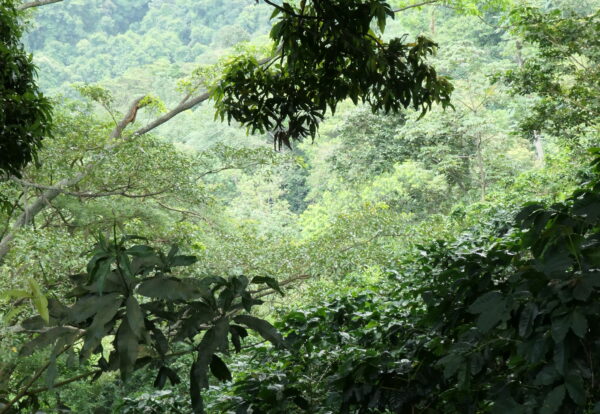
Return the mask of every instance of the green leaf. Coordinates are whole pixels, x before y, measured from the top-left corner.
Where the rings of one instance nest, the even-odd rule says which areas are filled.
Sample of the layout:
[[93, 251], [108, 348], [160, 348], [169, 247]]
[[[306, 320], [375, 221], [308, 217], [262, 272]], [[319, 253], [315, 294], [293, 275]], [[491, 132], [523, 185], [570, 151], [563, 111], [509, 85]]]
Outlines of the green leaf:
[[495, 401], [492, 409], [490, 414], [522, 414], [525, 412], [525, 408], [516, 402], [511, 396], [506, 396], [496, 401]]
[[474, 314], [479, 314], [488, 311], [490, 307], [494, 307], [503, 302], [503, 297], [501, 293], [497, 291], [490, 291], [477, 298], [474, 303], [469, 306], [468, 311]]
[[67, 318], [68, 323], [77, 324], [84, 321], [93, 316], [101, 310], [115, 302], [116, 298], [121, 296], [117, 293], [111, 293], [111, 294], [100, 296], [89, 296], [78, 300], [69, 310]]
[[114, 318], [122, 304], [123, 298], [119, 294], [113, 293], [113, 294], [102, 296], [103, 300], [101, 301], [101, 305], [95, 315], [93, 321], [88, 330], [92, 331], [96, 329], [101, 332], [106, 324]]
[[204, 413], [204, 407], [201, 394], [201, 390], [208, 387], [208, 368], [214, 354], [224, 341], [227, 341], [228, 321], [224, 318], [220, 318], [213, 327], [208, 330], [202, 339], [198, 347], [197, 359], [192, 365], [190, 373], [190, 394], [194, 413]]
[[137, 340], [142, 340], [145, 335], [143, 334], [146, 332], [144, 322], [144, 315], [142, 310], [138, 302], [133, 295], [132, 295], [127, 298], [126, 305], [127, 316], [127, 320], [131, 329], [135, 335], [139, 339]]
[[267, 284], [268, 288], [269, 287], [280, 294], [280, 295], [284, 296], [284, 294], [279, 285], [279, 284], [276, 279], [275, 279], [271, 277], [262, 276], [258, 276], [253, 278], [251, 283], [262, 283]]
[[524, 306], [520, 316], [518, 329], [520, 337], [526, 338], [530, 335], [533, 329], [533, 323], [539, 312], [536, 303], [530, 302]]
[[255, 331], [261, 336], [276, 346], [281, 346], [285, 344], [281, 335], [273, 325], [266, 321], [249, 315], [239, 315], [234, 318], [235, 322], [245, 325], [251, 329]]
[[587, 332], [588, 328], [588, 324], [587, 319], [583, 314], [576, 310], [571, 313], [571, 329], [579, 338], [584, 338]]
[[146, 245], [136, 245], [129, 248], [124, 252], [128, 254], [128, 255], [140, 257], [154, 256], [156, 254], [155, 250], [151, 247]]
[[185, 301], [195, 299], [202, 297], [202, 293], [199, 288], [194, 285], [194, 281], [188, 281], [185, 279], [179, 279], [160, 276], [156, 276], [141, 283], [138, 288], [138, 293], [143, 296], [156, 298], [164, 300], [175, 301], [180, 300]]
[[591, 282], [584, 278], [579, 280], [575, 286], [573, 290], [573, 297], [578, 300], [582, 301], [586, 301], [589, 297], [593, 291], [593, 286]]
[[165, 384], [166, 384], [167, 377], [166, 373], [163, 373], [162, 368], [163, 367], [161, 367], [158, 372], [157, 376], [153, 384], [154, 387], [162, 390], [163, 389]]
[[46, 370], [45, 380], [48, 390], [52, 390], [56, 379], [58, 375], [58, 373], [56, 361], [56, 357], [52, 354], [50, 358], [49, 364]]
[[539, 371], [535, 378], [534, 385], [543, 385], [547, 386], [552, 385], [559, 379], [562, 377], [558, 372], [555, 367], [551, 365], [546, 365], [543, 369]]
[[20, 299], [25, 298], [31, 297], [31, 293], [27, 291], [23, 290], [13, 289], [12, 290], [8, 290], [1, 292], [0, 293], [0, 300]]
[[197, 262], [197, 256], [185, 255], [174, 256], [173, 258], [170, 262], [171, 267], [185, 266], [189, 266]]
[[192, 365], [190, 371], [190, 395], [192, 408], [194, 414], [204, 414], [204, 407], [203, 400], [201, 392], [202, 388], [200, 383], [203, 377], [203, 370], [200, 363], [196, 360]]
[[37, 350], [47, 346], [55, 343], [60, 337], [68, 335], [72, 335], [73, 333], [77, 333], [80, 331], [78, 329], [70, 327], [54, 327], [40, 334], [32, 340], [23, 345], [20, 351], [20, 356], [28, 356], [32, 354]]
[[123, 319], [117, 332], [115, 340], [116, 344], [115, 349], [118, 355], [121, 378], [125, 381], [133, 370], [137, 359], [138, 351], [138, 339], [130, 326], [127, 319]]
[[248, 333], [245, 328], [242, 327], [238, 325], [230, 325], [230, 327], [231, 341], [234, 346], [234, 348], [238, 353], [241, 352], [241, 342], [240, 338], [244, 338], [248, 336]]
[[210, 363], [210, 369], [213, 375], [219, 380], [223, 382], [230, 381], [232, 380], [232, 376], [229, 370], [226, 365], [221, 358], [214, 354]]
[[553, 339], [557, 343], [564, 341], [564, 339], [571, 326], [571, 321], [569, 315], [558, 317], [552, 319], [551, 331]]
[[90, 274], [90, 280], [92, 283], [97, 282], [98, 290], [99, 293], [102, 294], [106, 278], [110, 271], [111, 266], [112, 262], [112, 258], [105, 258], [98, 261]]
[[28, 282], [30, 287], [32, 300], [35, 307], [41, 318], [47, 323], [49, 323], [48, 300], [43, 294], [39, 285], [34, 279], [30, 278]]
[[565, 397], [565, 385], [559, 385], [549, 392], [544, 401], [542, 406], [540, 410], [540, 414], [553, 414], [559, 411], [561, 407]]
[[586, 394], [583, 380], [581, 374], [576, 371], [573, 371], [568, 374], [565, 379], [565, 384], [569, 395], [574, 402], [580, 406], [585, 405], [586, 401]]

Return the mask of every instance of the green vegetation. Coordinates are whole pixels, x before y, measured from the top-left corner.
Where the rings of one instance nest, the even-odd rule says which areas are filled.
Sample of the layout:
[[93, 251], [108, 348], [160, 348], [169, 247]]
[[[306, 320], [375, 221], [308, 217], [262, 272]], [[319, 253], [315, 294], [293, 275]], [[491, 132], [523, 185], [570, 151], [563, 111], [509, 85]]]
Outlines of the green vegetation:
[[61, 0], [26, 3], [0, 2], [0, 27], [3, 80], [0, 143], [0, 332], [0, 413], [449, 413], [600, 413], [598, 332], [600, 256], [599, 2], [479, 0], [419, 1], [342, 0], [284, 2], [240, 0], [108, 1]]

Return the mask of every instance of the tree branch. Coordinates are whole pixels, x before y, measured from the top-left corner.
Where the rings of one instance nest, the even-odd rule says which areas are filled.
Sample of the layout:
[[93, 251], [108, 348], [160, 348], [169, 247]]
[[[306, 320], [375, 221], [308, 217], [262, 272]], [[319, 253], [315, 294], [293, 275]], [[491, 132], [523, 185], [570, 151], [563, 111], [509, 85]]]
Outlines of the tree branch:
[[[99, 192], [78, 192], [68, 191], [64, 188], [52, 186], [43, 185], [26, 181], [15, 177], [11, 177], [11, 180], [24, 186], [45, 190], [56, 190], [63, 194], [84, 198], [96, 198], [112, 196], [121, 196], [129, 198], [144, 198], [163, 194], [169, 190], [164, 189], [153, 192], [140, 194], [132, 194], [128, 193], [124, 190], [119, 190]], [[125, 186], [121, 188], [126, 188], [129, 186]]]
[[55, 3], [64, 1], [62, 0], [38, 0], [30, 2], [21, 4], [22, 5], [17, 6], [17, 10], [24, 10], [26, 9], [38, 7]]
[[437, 3], [438, 3], [442, 0], [428, 0], [430, 1], [426, 1], [419, 3], [418, 3], [400, 8], [392, 11], [395, 13], [397, 13], [402, 12], [409, 9], [418, 7], [432, 4]]

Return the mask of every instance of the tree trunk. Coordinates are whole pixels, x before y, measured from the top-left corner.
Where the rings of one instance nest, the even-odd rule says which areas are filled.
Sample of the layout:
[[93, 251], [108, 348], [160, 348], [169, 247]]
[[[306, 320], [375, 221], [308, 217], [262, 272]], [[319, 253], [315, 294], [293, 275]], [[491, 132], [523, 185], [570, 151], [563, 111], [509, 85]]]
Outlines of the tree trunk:
[[543, 146], [542, 137], [541, 133], [538, 131], [533, 131], [534, 139], [534, 145], [536, 156], [536, 161], [538, 165], [538, 166], [543, 167], [545, 164], [545, 155]]

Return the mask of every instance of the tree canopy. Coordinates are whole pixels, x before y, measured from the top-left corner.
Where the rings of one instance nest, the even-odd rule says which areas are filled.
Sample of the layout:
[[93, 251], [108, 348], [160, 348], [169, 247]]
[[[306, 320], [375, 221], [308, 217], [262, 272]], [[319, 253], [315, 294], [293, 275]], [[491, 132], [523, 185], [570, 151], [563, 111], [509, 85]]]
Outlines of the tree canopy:
[[[6, 6], [12, 46], [5, 49], [26, 60], [24, 75], [40, 105], [43, 134], [28, 149], [31, 159], [9, 169], [0, 182], [0, 381], [0, 413], [50, 412], [115, 413], [458, 413], [588, 414], [599, 412], [597, 353], [600, 181], [600, 159], [595, 68], [598, 1], [534, 1], [527, 7], [504, 0], [400, 1], [360, 0], [246, 1], [184, 0], [146, 2], [50, 0]], [[8, 117], [3, 126], [31, 120], [29, 111], [24, 118]], [[40, 91], [54, 97], [51, 109]], [[41, 68], [36, 81], [33, 62]]]

